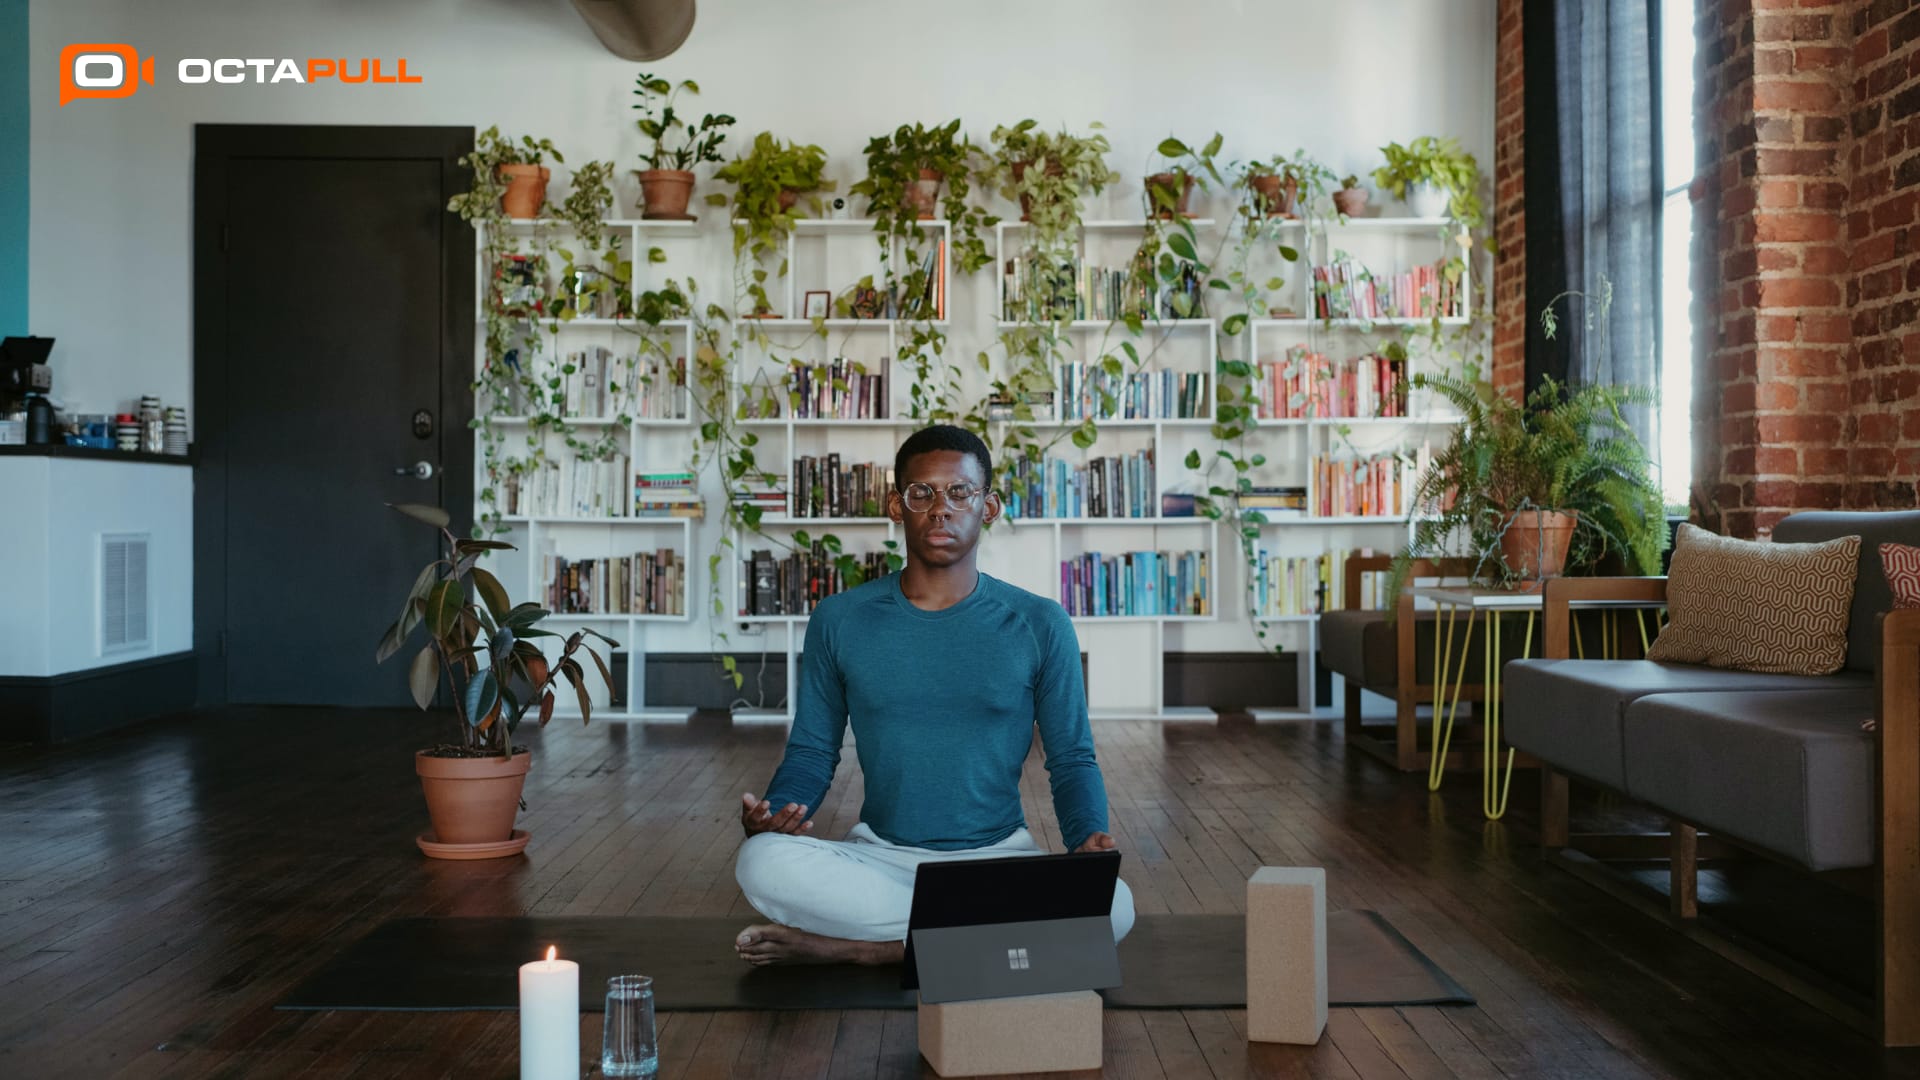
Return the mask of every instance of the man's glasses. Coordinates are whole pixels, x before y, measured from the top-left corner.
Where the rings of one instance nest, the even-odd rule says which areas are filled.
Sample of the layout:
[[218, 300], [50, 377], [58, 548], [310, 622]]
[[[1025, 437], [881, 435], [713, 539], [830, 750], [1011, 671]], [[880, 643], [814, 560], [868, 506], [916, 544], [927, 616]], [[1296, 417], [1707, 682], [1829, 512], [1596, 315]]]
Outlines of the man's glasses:
[[937, 490], [942, 491], [949, 506], [958, 511], [970, 506], [973, 500], [988, 489], [965, 481], [958, 481], [941, 490], [924, 483], [911, 483], [902, 492], [903, 503], [910, 512], [923, 513], [932, 508]]

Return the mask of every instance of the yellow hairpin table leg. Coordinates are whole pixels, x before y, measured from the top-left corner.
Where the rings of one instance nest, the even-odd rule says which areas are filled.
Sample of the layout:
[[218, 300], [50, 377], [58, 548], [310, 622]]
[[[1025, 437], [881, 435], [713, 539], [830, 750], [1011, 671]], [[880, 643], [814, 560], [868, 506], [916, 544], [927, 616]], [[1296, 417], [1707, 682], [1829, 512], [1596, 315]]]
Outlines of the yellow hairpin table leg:
[[[1503, 702], [1503, 674], [1499, 657], [1501, 634], [1497, 617], [1490, 611], [1487, 654], [1489, 669], [1484, 686], [1486, 701], [1486, 721], [1484, 734], [1483, 811], [1487, 820], [1498, 820], [1504, 816], [1509, 800], [1515, 749], [1508, 748], [1504, 770], [1499, 767], [1500, 718]], [[1522, 659], [1530, 658], [1531, 637], [1536, 612], [1528, 611], [1523, 641]]]
[[[1430, 756], [1428, 783], [1430, 792], [1440, 788], [1444, 773], [1466, 668], [1466, 656], [1470, 651], [1475, 611], [1470, 608], [1458, 665], [1453, 663], [1453, 632], [1457, 617], [1458, 606], [1447, 605], [1444, 641], [1437, 619], [1435, 630], [1435, 690], [1433, 724], [1433, 744]], [[1453, 684], [1449, 701], [1446, 685], [1451, 673]]]

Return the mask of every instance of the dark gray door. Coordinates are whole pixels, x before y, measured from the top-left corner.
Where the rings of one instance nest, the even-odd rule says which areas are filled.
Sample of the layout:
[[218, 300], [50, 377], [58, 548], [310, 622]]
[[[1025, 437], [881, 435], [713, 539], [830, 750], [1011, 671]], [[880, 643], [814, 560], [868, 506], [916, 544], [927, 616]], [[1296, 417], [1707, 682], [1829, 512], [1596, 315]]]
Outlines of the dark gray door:
[[[444, 469], [470, 467], [453, 442], [473, 438], [445, 394], [467, 382], [456, 350], [448, 347], [449, 304], [471, 317], [471, 303], [448, 279], [449, 229], [471, 236], [447, 210], [446, 171], [439, 157], [343, 157], [336, 149], [317, 155], [231, 156], [224, 159], [224, 326], [204, 327], [223, 334], [217, 385], [199, 388], [219, 396], [220, 464], [202, 482], [221, 482], [224, 566], [196, 568], [223, 574], [223, 641], [225, 699], [237, 704], [392, 705], [409, 701], [404, 678], [409, 651], [376, 668], [374, 648], [420, 569], [437, 556], [437, 533], [386, 508], [388, 502], [450, 503], [447, 496], [470, 485], [445, 483]], [[420, 413], [431, 417], [431, 435], [415, 430]]]

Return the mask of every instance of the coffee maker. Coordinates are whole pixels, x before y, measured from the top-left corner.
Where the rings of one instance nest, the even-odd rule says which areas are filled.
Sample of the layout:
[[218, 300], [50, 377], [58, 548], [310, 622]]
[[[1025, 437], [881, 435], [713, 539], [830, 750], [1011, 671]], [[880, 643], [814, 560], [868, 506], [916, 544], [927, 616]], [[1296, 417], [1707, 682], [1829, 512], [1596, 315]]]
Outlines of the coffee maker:
[[51, 366], [46, 362], [54, 343], [54, 338], [26, 336], [0, 339], [0, 418], [24, 408], [26, 415], [26, 441], [31, 444], [53, 443], [53, 407], [47, 396], [51, 392]]

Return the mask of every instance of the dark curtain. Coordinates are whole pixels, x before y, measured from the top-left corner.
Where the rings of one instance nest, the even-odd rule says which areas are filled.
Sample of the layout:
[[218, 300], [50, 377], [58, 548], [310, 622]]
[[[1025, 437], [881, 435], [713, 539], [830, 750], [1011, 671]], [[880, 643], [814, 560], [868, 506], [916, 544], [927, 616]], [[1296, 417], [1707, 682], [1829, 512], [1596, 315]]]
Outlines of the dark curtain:
[[[1530, 390], [1546, 377], [1569, 383], [1658, 387], [1659, 247], [1660, 174], [1657, 81], [1657, 0], [1546, 0], [1526, 5], [1523, 32], [1524, 56], [1527, 352], [1526, 381]], [[1644, 444], [1655, 446], [1651, 409], [1640, 408], [1631, 417]], [[1547, 339], [1540, 315], [1550, 304], [1559, 324], [1554, 338]]]

